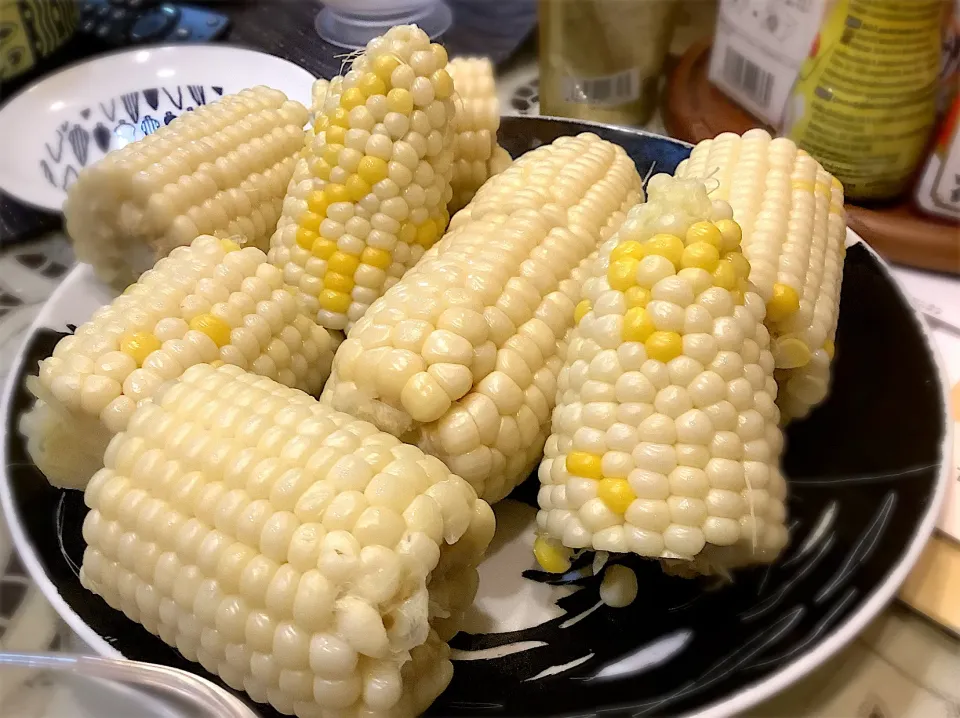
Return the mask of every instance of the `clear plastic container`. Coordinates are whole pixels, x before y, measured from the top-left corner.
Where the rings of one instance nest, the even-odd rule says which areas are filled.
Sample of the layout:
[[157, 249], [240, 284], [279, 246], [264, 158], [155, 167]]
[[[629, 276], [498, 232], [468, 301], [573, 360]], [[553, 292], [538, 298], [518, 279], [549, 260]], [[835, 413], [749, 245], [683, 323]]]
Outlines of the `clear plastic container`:
[[126, 716], [141, 718], [259, 718], [258, 714], [235, 696], [197, 675], [165, 666], [75, 654], [45, 653], [0, 653], [0, 714], [5, 718], [99, 718]]
[[452, 22], [452, 14], [449, 7], [441, 0], [329, 0], [316, 17], [315, 26], [318, 34], [329, 43], [349, 49], [362, 49], [372, 39], [383, 34], [395, 25], [416, 24], [433, 40], [448, 29]]

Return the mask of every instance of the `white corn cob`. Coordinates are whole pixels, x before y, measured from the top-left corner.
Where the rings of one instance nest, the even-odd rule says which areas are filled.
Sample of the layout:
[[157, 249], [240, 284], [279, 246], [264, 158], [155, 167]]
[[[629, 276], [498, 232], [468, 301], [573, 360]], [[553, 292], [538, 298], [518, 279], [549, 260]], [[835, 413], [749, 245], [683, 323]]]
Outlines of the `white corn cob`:
[[242, 242], [265, 250], [280, 215], [284, 193], [293, 171], [296, 153], [302, 149], [307, 112], [301, 104], [288, 100], [281, 91], [257, 86], [184, 114], [156, 132], [106, 155], [102, 160], [81, 172], [69, 191], [64, 207], [66, 229], [80, 261], [90, 263], [101, 280], [119, 289], [128, 284], [175, 247], [188, 244], [200, 234], [242, 238]]
[[197, 365], [138, 407], [126, 430], [111, 442], [102, 468], [90, 482], [84, 498], [90, 510], [82, 526], [86, 547], [79, 579], [85, 587], [231, 686], [284, 713], [306, 718], [414, 716], [424, 711], [447, 685], [453, 672], [446, 641], [456, 633], [464, 610], [472, 603], [478, 583], [476, 568], [494, 532], [494, 514], [465, 481], [453, 475], [440, 462], [361, 421], [333, 411], [300, 392], [232, 367]]
[[787, 138], [772, 139], [764, 130], [749, 130], [743, 137], [728, 133], [699, 143], [678, 169], [676, 177], [703, 178], [711, 188], [711, 197], [728, 201], [743, 232], [743, 253], [751, 265], [750, 279], [767, 304], [766, 324], [771, 334], [780, 387], [780, 403], [784, 421], [805, 416], [826, 397], [829, 389], [830, 368], [838, 319], [846, 233], [846, 221], [842, 185], [813, 158]]
[[539, 459], [555, 399], [564, 335], [573, 323], [573, 310], [580, 293], [578, 267], [620, 223], [626, 209], [641, 197], [640, 180], [633, 162], [621, 148], [587, 134], [564, 138], [528, 153], [480, 189], [472, 203], [455, 216], [449, 233], [356, 324], [336, 355], [334, 371], [321, 399], [338, 409], [365, 419], [440, 458], [455, 473], [471, 483], [483, 499], [498, 501], [528, 474]]
[[633, 209], [617, 235], [603, 245], [584, 282], [584, 299], [577, 308], [577, 324], [568, 337], [566, 359], [558, 380], [558, 402], [540, 471], [537, 555], [546, 570], [563, 571], [570, 549], [589, 549], [676, 560], [680, 570], [721, 573], [740, 565], [773, 560], [787, 541], [784, 501], [787, 488], [778, 466], [783, 444], [768, 333], [763, 324], [764, 302], [745, 280], [750, 269], [739, 250], [740, 231], [726, 203], [710, 203], [704, 183], [661, 175], [650, 179], [647, 203]]
[[453, 83], [445, 69], [447, 53], [415, 26], [397, 26], [370, 43], [345, 76], [332, 79], [325, 91], [323, 108], [314, 125], [316, 136], [310, 139], [291, 180], [279, 226], [271, 241], [270, 261], [282, 268], [287, 282], [300, 288], [320, 324], [335, 331], [349, 328], [383, 292], [399, 279], [445, 231], [448, 222], [454, 134], [450, 125], [454, 114]]
[[492, 62], [485, 58], [456, 58], [448, 64], [447, 71], [451, 75], [458, 98], [454, 123], [454, 128], [457, 134], [454, 149], [453, 177], [451, 181], [453, 196], [448, 209], [452, 214], [466, 206], [483, 183], [506, 168], [511, 158], [497, 143], [497, 133], [500, 123], [500, 110], [497, 96]]
[[52, 356], [40, 362], [39, 375], [28, 380], [28, 386], [38, 400], [33, 410], [24, 417], [21, 427], [28, 440], [28, 453], [53, 485], [81, 489], [98, 468], [109, 438], [126, 427], [138, 401], [150, 397], [162, 383], [175, 378], [193, 364], [219, 361], [237, 366], [318, 395], [328, 374], [337, 341], [308, 315], [299, 297], [284, 287], [280, 270], [266, 262], [264, 253], [252, 247], [240, 249], [233, 242], [207, 236], [198, 238], [188, 247], [178, 247], [117, 299], [97, 311], [90, 320], [57, 344]]

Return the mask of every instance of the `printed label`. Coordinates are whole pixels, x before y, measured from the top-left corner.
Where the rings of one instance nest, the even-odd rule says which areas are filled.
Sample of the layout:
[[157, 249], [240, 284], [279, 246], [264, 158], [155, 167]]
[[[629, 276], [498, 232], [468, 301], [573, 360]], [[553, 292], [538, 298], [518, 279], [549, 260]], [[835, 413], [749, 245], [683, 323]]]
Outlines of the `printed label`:
[[641, 92], [641, 83], [640, 72], [638, 68], [631, 68], [624, 71], [609, 75], [590, 78], [581, 78], [569, 76], [564, 77], [562, 87], [565, 102], [581, 104], [614, 106], [630, 103], [639, 99]]

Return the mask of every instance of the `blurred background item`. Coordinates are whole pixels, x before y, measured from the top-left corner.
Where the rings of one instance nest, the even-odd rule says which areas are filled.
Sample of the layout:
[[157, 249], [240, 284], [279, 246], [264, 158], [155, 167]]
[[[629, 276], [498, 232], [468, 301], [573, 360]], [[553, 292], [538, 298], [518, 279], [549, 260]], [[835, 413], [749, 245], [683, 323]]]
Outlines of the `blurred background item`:
[[316, 19], [316, 29], [321, 37], [332, 44], [350, 49], [362, 49], [370, 40], [383, 34], [394, 25], [415, 24], [435, 40], [452, 25], [452, 16], [449, 6], [442, 0], [326, 0]]
[[[960, 97], [955, 97], [952, 107], [940, 128], [917, 187], [915, 198], [920, 208], [932, 214], [960, 220]], [[956, 240], [960, 243], [960, 229]]]
[[65, 43], [75, 32], [78, 21], [78, 5], [72, 0], [0, 0], [0, 81], [6, 81], [40, 65]]
[[634, 126], [648, 123], [656, 108], [660, 78], [671, 40], [676, 12], [680, 3], [675, 0], [647, 0], [640, 2], [629, 0], [541, 0], [539, 5], [540, 107], [543, 114]]

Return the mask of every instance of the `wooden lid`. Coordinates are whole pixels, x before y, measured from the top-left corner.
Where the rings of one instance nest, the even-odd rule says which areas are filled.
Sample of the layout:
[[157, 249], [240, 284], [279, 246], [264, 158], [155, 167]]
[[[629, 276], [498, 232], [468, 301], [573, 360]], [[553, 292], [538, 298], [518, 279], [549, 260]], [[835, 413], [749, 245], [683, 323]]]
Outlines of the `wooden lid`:
[[[960, 273], [960, 227], [957, 223], [923, 214], [908, 198], [885, 206], [863, 207], [847, 203], [848, 225], [884, 257], [893, 262], [931, 270]], [[754, 127], [764, 127], [773, 133], [772, 129], [730, 100], [708, 81], [710, 41], [703, 41], [692, 46], [677, 65], [669, 77], [663, 113], [665, 127], [670, 135], [694, 143], [713, 137], [723, 132], [742, 133]]]

